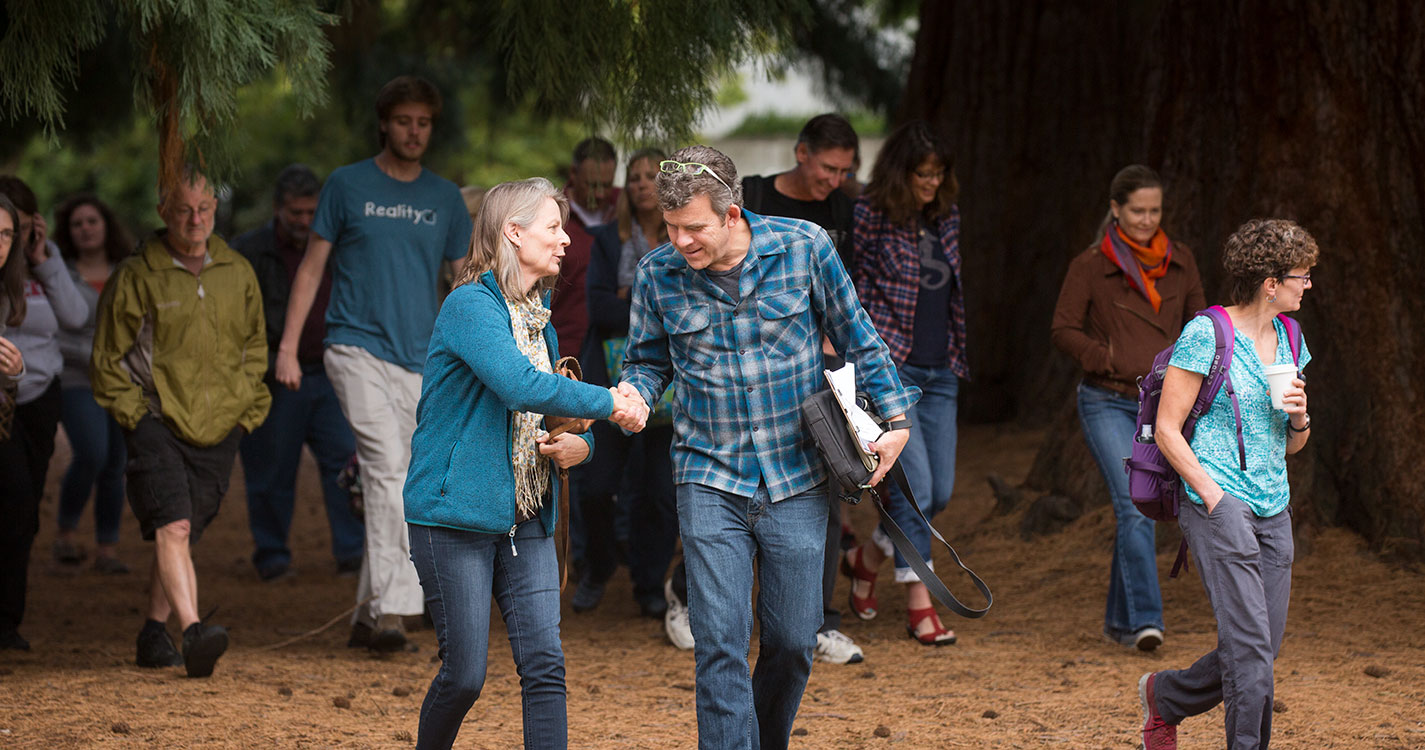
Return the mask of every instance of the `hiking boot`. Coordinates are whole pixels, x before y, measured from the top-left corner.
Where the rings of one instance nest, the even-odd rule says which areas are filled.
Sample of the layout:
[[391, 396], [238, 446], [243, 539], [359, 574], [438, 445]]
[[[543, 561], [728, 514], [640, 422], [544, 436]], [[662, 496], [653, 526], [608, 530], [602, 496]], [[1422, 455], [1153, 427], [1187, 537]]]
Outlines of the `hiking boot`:
[[184, 630], [182, 645], [182, 660], [189, 678], [207, 677], [211, 675], [217, 661], [227, 649], [229, 642], [228, 634], [225, 628], [215, 625], [207, 625], [198, 621]]
[[185, 662], [162, 623], [150, 620], [146, 622], [137, 639], [137, 666], [144, 668], [158, 668], [182, 666]]
[[1154, 650], [1162, 644], [1164, 640], [1164, 634], [1160, 629], [1153, 627], [1149, 627], [1141, 629], [1134, 635], [1133, 644], [1139, 651], [1149, 652]]
[[390, 614], [378, 615], [368, 646], [371, 650], [384, 653], [391, 653], [404, 650], [407, 643], [404, 624], [400, 615]]
[[838, 630], [833, 629], [817, 633], [817, 643], [815, 649], [815, 658], [834, 664], [852, 664], [861, 663], [864, 658], [862, 649], [848, 636]]
[[664, 617], [665, 631], [670, 642], [680, 650], [690, 650], [694, 648], [695, 643], [691, 628], [688, 608], [678, 597], [673, 590], [672, 579], [665, 582], [664, 591], [667, 607]]
[[592, 610], [600, 604], [605, 590], [605, 584], [601, 583], [596, 584], [582, 577], [571, 598], [571, 605], [574, 612], [580, 613]]
[[1144, 725], [1142, 731], [1142, 750], [1177, 750], [1176, 725], [1167, 724], [1158, 712], [1156, 705], [1155, 685], [1156, 673], [1151, 672], [1143, 675], [1140, 679], [1138, 689], [1140, 701], [1144, 716]]

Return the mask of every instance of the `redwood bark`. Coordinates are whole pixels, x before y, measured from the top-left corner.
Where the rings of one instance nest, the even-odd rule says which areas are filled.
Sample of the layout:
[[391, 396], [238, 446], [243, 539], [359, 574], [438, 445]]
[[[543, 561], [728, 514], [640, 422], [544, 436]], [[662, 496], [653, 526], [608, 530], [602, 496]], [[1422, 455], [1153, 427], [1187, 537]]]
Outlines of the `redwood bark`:
[[1030, 482], [1090, 502], [1104, 502], [1070, 488], [1096, 469], [1084, 451], [1062, 449], [1076, 440], [1077, 420], [1063, 417], [1078, 372], [1049, 345], [1048, 321], [1068, 259], [1087, 245], [1106, 208], [1107, 181], [1120, 166], [1139, 161], [1158, 169], [1167, 183], [1165, 229], [1195, 248], [1210, 302], [1218, 302], [1221, 243], [1245, 219], [1268, 216], [1296, 219], [1316, 236], [1323, 253], [1299, 314], [1314, 361], [1306, 371], [1314, 432], [1307, 450], [1290, 462], [1297, 512], [1325, 523], [1344, 523], [1360, 531], [1378, 550], [1409, 559], [1425, 559], [1425, 479], [1414, 464], [1424, 455], [1425, 315], [1425, 127], [1425, 4], [1358, 3], [1341, 0], [1211, 1], [992, 3], [947, 0], [923, 4], [922, 26], [902, 116], [930, 118], [950, 136], [958, 155], [972, 374], [962, 411], [970, 418], [1054, 421]]

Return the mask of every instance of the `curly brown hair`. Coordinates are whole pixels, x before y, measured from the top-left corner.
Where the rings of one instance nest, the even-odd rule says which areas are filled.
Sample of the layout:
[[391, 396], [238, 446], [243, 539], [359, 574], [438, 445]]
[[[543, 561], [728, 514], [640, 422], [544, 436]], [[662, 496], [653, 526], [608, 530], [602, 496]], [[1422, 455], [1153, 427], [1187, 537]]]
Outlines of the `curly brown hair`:
[[1269, 278], [1281, 279], [1294, 268], [1310, 268], [1318, 262], [1319, 249], [1315, 239], [1303, 228], [1293, 221], [1282, 219], [1253, 219], [1240, 226], [1226, 241], [1221, 261], [1228, 278], [1226, 290], [1229, 301], [1235, 305], [1251, 305], [1261, 288], [1262, 283]]

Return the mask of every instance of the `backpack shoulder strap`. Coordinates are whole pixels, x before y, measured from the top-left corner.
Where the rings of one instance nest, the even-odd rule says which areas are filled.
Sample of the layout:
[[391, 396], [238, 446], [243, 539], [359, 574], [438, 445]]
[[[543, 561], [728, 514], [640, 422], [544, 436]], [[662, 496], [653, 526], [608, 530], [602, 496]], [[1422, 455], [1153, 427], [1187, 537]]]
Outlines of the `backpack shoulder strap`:
[[1230, 318], [1222, 306], [1211, 306], [1197, 314], [1211, 320], [1214, 329], [1215, 347], [1214, 355], [1206, 374], [1196, 402], [1189, 416], [1195, 420], [1208, 410], [1217, 393], [1222, 387], [1227, 377], [1235, 347], [1235, 332]]
[[[1246, 472], [1245, 443], [1239, 401], [1230, 377], [1230, 367], [1235, 347], [1235, 331], [1229, 315], [1221, 305], [1215, 305], [1199, 313], [1205, 315], [1213, 322], [1216, 345], [1214, 357], [1189, 417], [1193, 419], [1193, 427], [1197, 419], [1209, 409], [1217, 393], [1225, 386], [1233, 408], [1239, 452], [1239, 463], [1242, 470]], [[1185, 432], [1185, 437], [1191, 436]]]
[[1285, 329], [1294, 364], [1300, 365], [1300, 357], [1303, 340], [1302, 330], [1299, 322], [1283, 313], [1277, 316]]
[[764, 183], [762, 175], [753, 175], [743, 179], [743, 207], [751, 210], [755, 213], [763, 213], [762, 199]]

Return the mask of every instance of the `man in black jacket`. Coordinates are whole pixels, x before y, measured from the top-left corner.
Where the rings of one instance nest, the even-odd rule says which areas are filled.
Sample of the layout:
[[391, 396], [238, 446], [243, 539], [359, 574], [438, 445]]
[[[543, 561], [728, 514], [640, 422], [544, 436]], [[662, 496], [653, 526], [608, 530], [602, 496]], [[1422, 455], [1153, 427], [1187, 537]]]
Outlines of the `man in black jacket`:
[[261, 227], [238, 237], [231, 245], [245, 256], [256, 273], [263, 297], [269, 353], [268, 387], [274, 398], [268, 421], [241, 441], [241, 454], [248, 496], [249, 523], [255, 545], [252, 561], [261, 580], [272, 581], [291, 574], [291, 552], [287, 545], [294, 509], [296, 476], [304, 441], [310, 447], [319, 468], [331, 536], [331, 546], [338, 574], [353, 575], [361, 569], [364, 541], [363, 523], [352, 512], [349, 492], [338, 485], [338, 477], [355, 452], [355, 439], [324, 369], [322, 357], [326, 307], [332, 282], [328, 268], [299, 341], [298, 360], [302, 369], [301, 388], [295, 391], [277, 385], [271, 368], [284, 328], [292, 279], [305, 251], [321, 187], [317, 176], [305, 165], [296, 164], [286, 167], [278, 177], [274, 194], [274, 218]]

